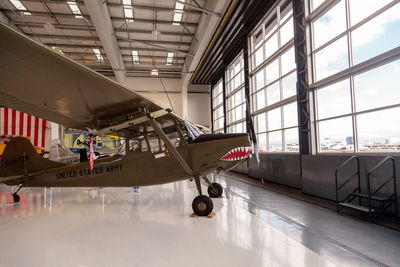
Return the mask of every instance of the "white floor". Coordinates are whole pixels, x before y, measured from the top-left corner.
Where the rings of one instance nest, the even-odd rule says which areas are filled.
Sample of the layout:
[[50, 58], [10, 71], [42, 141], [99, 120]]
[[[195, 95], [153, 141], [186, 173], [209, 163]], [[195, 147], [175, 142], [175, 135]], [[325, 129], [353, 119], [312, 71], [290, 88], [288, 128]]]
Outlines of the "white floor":
[[[191, 218], [191, 203], [196, 194], [194, 183], [187, 181], [164, 185], [148, 187], [141, 187], [141, 193], [131, 192], [130, 188], [115, 188], [95, 189], [83, 188], [21, 189], [21, 203], [11, 204], [10, 188], [4, 185], [0, 186], [1, 201], [0, 230], [0, 266], [219, 266], [347, 266], [386, 265], [362, 252], [352, 249], [313, 228], [304, 225], [285, 214], [281, 214], [273, 210], [275, 203], [269, 208], [268, 203], [260, 204], [259, 197], [266, 195], [279, 200], [279, 195], [238, 181], [219, 176], [215, 178], [226, 188], [223, 198], [214, 200], [214, 210], [217, 215], [213, 218]], [[295, 200], [282, 199], [282, 209], [289, 202]], [[394, 247], [400, 240], [400, 235], [394, 235]], [[303, 208], [300, 201], [296, 209]], [[320, 208], [312, 206], [318, 213]], [[399, 250], [400, 246], [389, 249]], [[396, 254], [391, 260], [397, 261]], [[319, 214], [308, 214], [314, 216]]]

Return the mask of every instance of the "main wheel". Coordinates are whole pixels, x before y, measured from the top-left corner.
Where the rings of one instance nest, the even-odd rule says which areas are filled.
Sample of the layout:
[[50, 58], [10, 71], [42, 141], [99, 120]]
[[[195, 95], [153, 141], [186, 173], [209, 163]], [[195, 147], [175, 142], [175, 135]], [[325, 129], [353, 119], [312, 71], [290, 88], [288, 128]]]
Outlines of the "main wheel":
[[193, 210], [196, 215], [201, 216], [206, 216], [210, 214], [212, 212], [213, 208], [213, 203], [211, 199], [207, 196], [203, 195], [199, 195], [193, 200], [192, 205]]
[[13, 199], [15, 203], [18, 203], [20, 200], [20, 196], [17, 194], [13, 194], [12, 197], [13, 195]]
[[212, 183], [212, 186], [209, 186], [207, 191], [208, 191], [209, 196], [212, 198], [218, 198], [222, 195], [223, 191], [223, 190], [222, 186], [218, 183]]

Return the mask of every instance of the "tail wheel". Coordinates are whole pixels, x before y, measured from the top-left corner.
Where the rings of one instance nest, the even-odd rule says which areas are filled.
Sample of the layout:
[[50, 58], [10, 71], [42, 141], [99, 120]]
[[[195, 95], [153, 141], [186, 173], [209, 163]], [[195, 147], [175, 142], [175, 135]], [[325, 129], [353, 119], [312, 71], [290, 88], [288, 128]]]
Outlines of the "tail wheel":
[[12, 197], [13, 195], [13, 199], [15, 203], [18, 203], [20, 200], [20, 196], [17, 194], [13, 194]]
[[193, 210], [196, 215], [201, 216], [206, 216], [210, 214], [212, 212], [213, 208], [213, 203], [210, 197], [203, 195], [199, 195], [193, 200], [192, 205]]
[[218, 198], [222, 195], [223, 191], [223, 190], [222, 186], [218, 183], [212, 183], [212, 186], [210, 185], [207, 190], [210, 197], [213, 198]]

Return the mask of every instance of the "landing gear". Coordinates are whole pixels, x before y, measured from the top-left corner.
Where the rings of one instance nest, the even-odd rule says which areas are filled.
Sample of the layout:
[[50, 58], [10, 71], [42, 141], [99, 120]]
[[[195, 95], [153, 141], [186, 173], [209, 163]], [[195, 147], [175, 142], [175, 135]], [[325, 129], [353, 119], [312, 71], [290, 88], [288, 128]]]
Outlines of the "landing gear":
[[213, 208], [213, 203], [211, 199], [207, 196], [203, 195], [199, 195], [193, 200], [192, 205], [193, 210], [196, 215], [201, 216], [207, 216], [212, 212]]
[[211, 183], [213, 184], [209, 185], [208, 190], [207, 190], [210, 197], [213, 198], [218, 198], [222, 196], [223, 190], [222, 186], [218, 183]]
[[17, 194], [22, 187], [22, 184], [20, 184], [15, 192], [13, 193], [12, 194], [13, 199], [14, 203], [18, 203], [20, 200], [20, 196]]
[[222, 186], [218, 183], [211, 183], [207, 177], [208, 176], [204, 176], [202, 177], [209, 186], [207, 191], [208, 191], [209, 196], [212, 198], [218, 198], [222, 196], [223, 190]]
[[194, 212], [197, 216], [207, 216], [212, 213], [213, 207], [213, 203], [209, 196], [202, 195], [202, 192], [199, 175], [194, 177], [195, 180], [197, 189], [199, 193], [199, 197], [198, 195], [193, 201], [192, 204], [192, 208]]

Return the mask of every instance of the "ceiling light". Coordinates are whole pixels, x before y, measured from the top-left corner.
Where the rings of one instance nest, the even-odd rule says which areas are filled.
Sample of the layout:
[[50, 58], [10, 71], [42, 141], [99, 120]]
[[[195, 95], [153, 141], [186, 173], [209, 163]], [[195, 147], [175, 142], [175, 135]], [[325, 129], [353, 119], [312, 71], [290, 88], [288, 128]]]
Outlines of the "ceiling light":
[[72, 12], [75, 16], [75, 18], [77, 18], [82, 19], [83, 17], [81, 12], [79, 8], [76, 3], [77, 2], [72, 1], [68, 1], [67, 3]]
[[22, 1], [16, 0], [10, 0], [10, 1], [14, 6], [17, 10], [21, 11], [25, 11], [26, 12], [22, 12], [23, 15], [31, 15], [31, 13], [27, 11], [26, 7], [20, 2]]
[[158, 74], [159, 74], [157, 69], [155, 68], [151, 70], [151, 76], [158, 76]]

